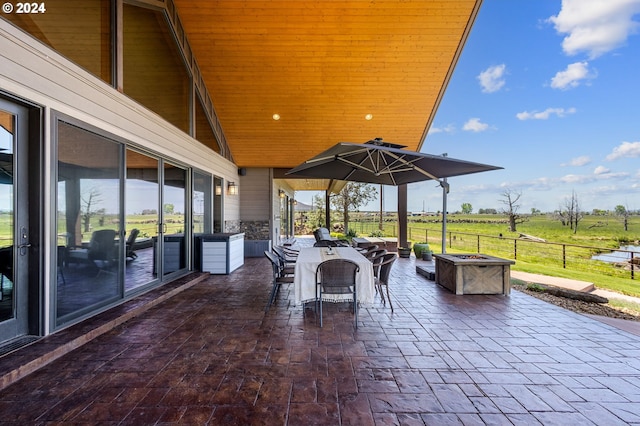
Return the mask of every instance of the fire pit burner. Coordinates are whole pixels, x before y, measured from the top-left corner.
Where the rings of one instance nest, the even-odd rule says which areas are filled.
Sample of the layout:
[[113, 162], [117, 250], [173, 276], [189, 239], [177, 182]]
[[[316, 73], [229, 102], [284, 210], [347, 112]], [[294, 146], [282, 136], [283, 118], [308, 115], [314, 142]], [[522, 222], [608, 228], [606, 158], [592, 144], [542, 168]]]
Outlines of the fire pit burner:
[[510, 295], [510, 265], [516, 263], [511, 260], [498, 258], [490, 255], [472, 254], [436, 254], [435, 259], [436, 272], [435, 277], [437, 283], [457, 294], [497, 294]]

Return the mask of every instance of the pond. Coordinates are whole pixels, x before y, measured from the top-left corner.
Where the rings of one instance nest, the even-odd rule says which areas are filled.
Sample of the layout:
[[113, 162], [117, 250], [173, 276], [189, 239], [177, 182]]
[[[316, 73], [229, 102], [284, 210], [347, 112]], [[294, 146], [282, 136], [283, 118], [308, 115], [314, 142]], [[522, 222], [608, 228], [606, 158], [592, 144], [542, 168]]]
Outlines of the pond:
[[628, 245], [626, 246], [622, 246], [617, 250], [592, 256], [592, 259], [601, 261], [614, 263], [627, 262], [631, 259], [631, 252], [634, 251], [634, 258], [640, 258], [640, 246], [634, 245]]

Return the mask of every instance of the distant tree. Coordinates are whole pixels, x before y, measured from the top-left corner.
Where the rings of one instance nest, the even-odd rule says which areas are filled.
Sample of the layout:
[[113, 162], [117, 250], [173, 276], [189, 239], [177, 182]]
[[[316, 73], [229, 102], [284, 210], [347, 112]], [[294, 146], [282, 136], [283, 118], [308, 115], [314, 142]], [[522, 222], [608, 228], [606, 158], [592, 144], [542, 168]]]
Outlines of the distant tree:
[[166, 214], [173, 214], [175, 209], [175, 208], [174, 204], [169, 203], [165, 203], [167, 204], [164, 204], [164, 209], [163, 209]]
[[349, 182], [344, 187], [339, 193], [334, 195], [331, 199], [331, 203], [337, 210], [342, 212], [344, 228], [344, 233], [348, 234], [349, 211], [357, 209], [368, 202], [377, 198], [377, 189], [372, 185], [363, 183]]
[[537, 215], [541, 214], [541, 211], [539, 209], [535, 208], [531, 208], [531, 215]]
[[324, 227], [326, 226], [325, 219], [325, 202], [324, 197], [317, 195], [313, 196], [312, 204], [313, 208], [309, 215], [309, 219], [313, 228]]
[[473, 209], [471, 203], [466, 202], [461, 205], [461, 210], [462, 214], [471, 214]]
[[482, 208], [478, 210], [479, 215], [480, 214], [498, 214], [498, 212], [496, 209], [492, 208]]
[[577, 194], [573, 190], [571, 196], [571, 197], [566, 199], [564, 207], [565, 207], [563, 216], [566, 218], [566, 222], [570, 227], [575, 235], [577, 233], [578, 225], [583, 216], [580, 210]]
[[506, 189], [501, 195], [503, 199], [499, 201], [506, 206], [502, 212], [508, 217], [509, 223], [509, 231], [513, 232], [517, 232], [517, 225], [521, 223], [526, 222], [528, 219], [524, 216], [518, 213], [520, 206], [519, 201], [522, 195], [521, 192], [514, 191], [510, 189]]
[[614, 210], [616, 215], [617, 216], [618, 216], [623, 225], [624, 231], [628, 231], [628, 225], [630, 214], [630, 212], [628, 208], [622, 205], [617, 205]]

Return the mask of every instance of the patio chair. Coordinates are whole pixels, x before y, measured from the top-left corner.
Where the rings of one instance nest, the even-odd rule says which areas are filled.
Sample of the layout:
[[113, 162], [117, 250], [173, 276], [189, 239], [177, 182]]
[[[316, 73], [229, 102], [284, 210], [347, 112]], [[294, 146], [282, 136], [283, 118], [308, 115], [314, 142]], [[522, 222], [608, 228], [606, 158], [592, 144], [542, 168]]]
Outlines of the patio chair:
[[357, 318], [358, 311], [357, 302], [356, 277], [360, 267], [355, 262], [345, 259], [332, 259], [320, 263], [316, 270], [316, 306], [318, 309], [320, 320], [320, 327], [323, 327], [323, 316], [322, 311], [323, 299], [323, 295], [343, 295], [350, 294], [353, 302], [353, 308], [356, 330], [358, 325]]
[[331, 236], [329, 230], [323, 227], [321, 227], [313, 231], [313, 234], [317, 242], [326, 241], [331, 241], [335, 242], [340, 246], [349, 246], [350, 244], [348, 240], [343, 239], [339, 239]]
[[366, 251], [362, 252], [361, 253], [366, 257], [367, 257], [369, 253], [373, 252], [379, 249], [379, 246], [374, 244], [372, 244], [366, 248]]
[[135, 241], [140, 232], [138, 228], [133, 228], [130, 233], [126, 241], [126, 256], [124, 256], [128, 259], [135, 259], [137, 258], [137, 254], [135, 252], [134, 247]]
[[387, 249], [377, 249], [368, 252], [364, 254], [365, 257], [375, 264], [377, 259], [379, 259], [387, 253]]
[[282, 284], [290, 284], [294, 282], [294, 278], [293, 275], [287, 275], [283, 272], [279, 258], [274, 254], [266, 250], [264, 253], [269, 260], [271, 264], [272, 268], [272, 288], [270, 293], [269, 300], [265, 308], [265, 312], [268, 312], [271, 306], [275, 301], [276, 296]]
[[390, 299], [389, 288], [388, 283], [391, 269], [397, 257], [396, 253], [388, 253], [383, 256], [381, 261], [374, 265], [375, 282], [376, 290], [379, 291], [382, 301], [386, 305], [385, 297], [382, 291], [382, 286], [386, 287], [387, 298], [392, 312], [393, 312], [393, 307]]
[[295, 265], [295, 260], [291, 261], [287, 256], [281, 249], [279, 246], [273, 246], [272, 249], [273, 253], [275, 254], [280, 265], [281, 271], [283, 275], [290, 275], [294, 273]]
[[103, 230], [93, 231], [87, 254], [88, 259], [99, 269], [99, 272], [108, 272], [107, 269], [116, 258], [116, 248], [115, 243], [116, 231], [112, 229], [105, 229]]
[[291, 264], [295, 264], [299, 253], [279, 245], [274, 245], [272, 248], [275, 253], [287, 263]]

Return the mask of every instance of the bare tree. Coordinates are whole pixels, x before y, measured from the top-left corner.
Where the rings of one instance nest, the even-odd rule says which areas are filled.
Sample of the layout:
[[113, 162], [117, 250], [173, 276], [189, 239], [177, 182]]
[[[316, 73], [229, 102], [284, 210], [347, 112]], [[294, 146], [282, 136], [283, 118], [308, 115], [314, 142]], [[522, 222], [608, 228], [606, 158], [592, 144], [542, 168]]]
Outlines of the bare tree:
[[95, 209], [96, 204], [100, 204], [102, 200], [100, 191], [96, 188], [92, 187], [87, 193], [82, 195], [81, 198], [83, 205], [82, 217], [83, 227], [83, 232], [86, 233], [90, 232], [90, 222], [92, 217], [104, 211], [104, 209], [98, 210]]
[[[568, 224], [573, 231], [574, 234], [577, 233], [578, 225], [582, 218], [582, 214], [580, 210], [577, 194], [573, 190], [571, 197], [565, 200], [565, 212], [564, 216]], [[563, 220], [563, 224], [565, 223]]]
[[623, 225], [624, 229], [624, 231], [628, 231], [628, 224], [630, 216], [630, 213], [629, 208], [623, 205], [617, 205], [615, 208], [615, 212], [616, 216], [618, 216]]
[[518, 213], [520, 206], [519, 201], [522, 195], [521, 192], [514, 191], [510, 189], [506, 189], [501, 195], [503, 199], [499, 201], [506, 206], [502, 211], [503, 214], [507, 215], [509, 222], [509, 231], [513, 232], [517, 232], [517, 224], [527, 221], [527, 218]]

